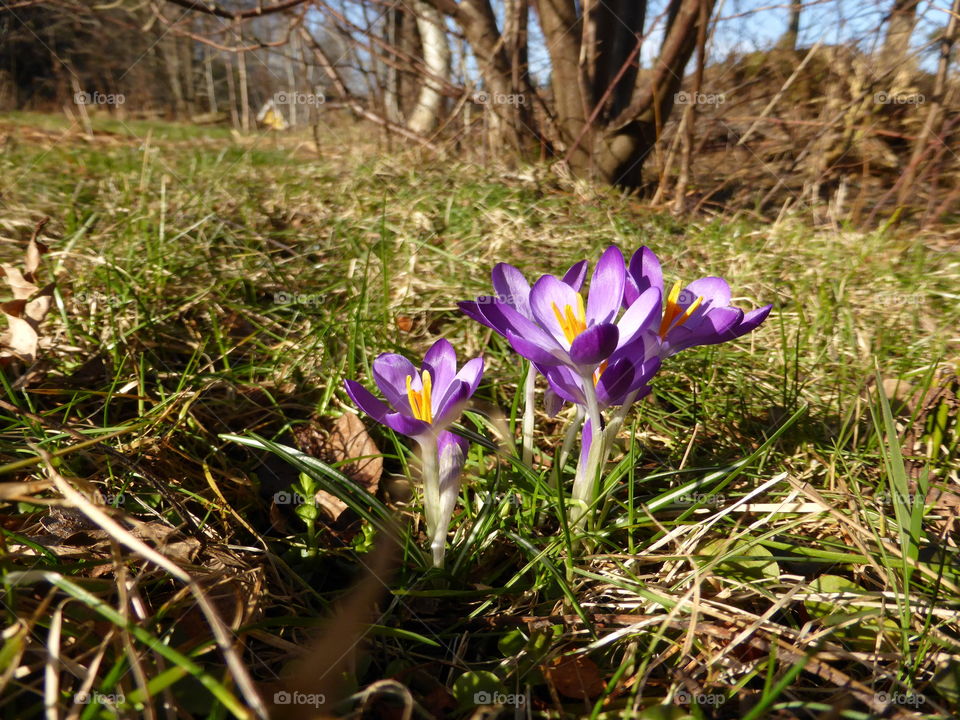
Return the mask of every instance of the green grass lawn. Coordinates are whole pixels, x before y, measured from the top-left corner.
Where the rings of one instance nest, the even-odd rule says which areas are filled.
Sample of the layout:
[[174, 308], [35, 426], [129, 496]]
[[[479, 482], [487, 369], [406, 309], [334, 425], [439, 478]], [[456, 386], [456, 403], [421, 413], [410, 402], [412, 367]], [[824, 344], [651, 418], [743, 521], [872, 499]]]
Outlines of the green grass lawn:
[[[39, 362], [29, 370], [6, 367], [0, 412], [0, 516], [4, 627], [0, 661], [0, 715], [11, 718], [43, 717], [45, 704], [72, 718], [250, 716], [255, 692], [272, 704], [303, 650], [311, 654], [292, 702], [273, 709], [271, 717], [481, 717], [488, 698], [506, 718], [953, 718], [960, 712], [960, 494], [957, 420], [960, 259], [941, 237], [896, 229], [868, 233], [810, 226], [797, 214], [772, 226], [747, 219], [677, 220], [606, 189], [562, 183], [537, 168], [511, 171], [377, 147], [369, 129], [332, 125], [319, 131], [320, 146], [292, 137], [235, 139], [224, 131], [95, 118], [95, 137], [86, 140], [61, 117], [0, 116], [0, 253], [18, 268], [36, 221], [49, 216], [39, 284], [57, 280], [53, 307], [42, 326]], [[585, 538], [573, 539], [550, 482], [568, 411], [553, 419], [538, 410], [535, 463], [526, 469], [512, 452], [520, 427], [523, 366], [506, 341], [461, 314], [455, 303], [490, 292], [490, 269], [499, 261], [514, 263], [530, 277], [557, 272], [616, 243], [627, 253], [647, 244], [661, 257], [668, 286], [709, 274], [728, 278], [740, 307], [776, 303], [764, 326], [732, 343], [689, 350], [665, 361], [650, 397], [631, 411], [609, 465], [596, 518]], [[367, 427], [384, 463], [374, 497], [342, 475], [326, 437], [335, 419], [354, 407], [342, 388], [346, 377], [371, 387], [370, 362], [383, 351], [418, 359], [439, 336], [451, 340], [461, 360], [483, 353], [487, 371], [464, 425], [473, 442], [443, 570], [431, 569], [416, 492], [417, 462], [411, 442], [370, 422]], [[348, 508], [335, 522], [309, 504], [276, 504], [277, 493], [312, 496], [318, 488], [338, 496]], [[381, 528], [396, 525], [398, 549], [390, 556]], [[573, 478], [573, 460], [560, 472], [565, 490]], [[372, 597], [379, 603], [371, 619], [362, 610]]]

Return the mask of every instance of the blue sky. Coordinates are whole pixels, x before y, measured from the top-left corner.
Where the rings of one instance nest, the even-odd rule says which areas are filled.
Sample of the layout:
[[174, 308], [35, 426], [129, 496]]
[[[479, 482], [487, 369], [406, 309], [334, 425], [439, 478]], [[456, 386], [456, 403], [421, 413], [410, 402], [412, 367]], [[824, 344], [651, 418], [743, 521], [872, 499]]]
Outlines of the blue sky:
[[[717, 61], [734, 52], [740, 53], [769, 48], [774, 45], [786, 28], [789, 15], [789, 4], [772, 0], [729, 0], [718, 3], [715, 15], [716, 29], [712, 42], [710, 60]], [[855, 41], [865, 50], [871, 50], [883, 37], [883, 20], [893, 0], [871, 3], [855, 2], [848, 0], [830, 0], [806, 3], [801, 15], [799, 45], [808, 47], [821, 40], [828, 44], [838, 44]], [[918, 25], [913, 37], [913, 46], [918, 49], [934, 29], [943, 26], [947, 20], [947, 4], [927, 1], [920, 3]], [[535, 15], [531, 13], [531, 69], [538, 82], [545, 82], [549, 69], [547, 54]], [[641, 53], [641, 62], [646, 67], [650, 66], [658, 50], [662, 32], [659, 26], [650, 33]], [[648, 11], [648, 23], [661, 14], [666, 3], [662, 0], [655, 0]], [[928, 71], [935, 68], [934, 53], [926, 53], [922, 64]]]
[[[811, 0], [803, 5], [799, 41], [800, 47], [810, 47], [820, 39], [827, 44], [840, 44], [854, 42], [865, 51], [872, 51], [882, 41], [885, 28], [883, 21], [894, 0], [869, 0], [863, 3], [852, 0]], [[721, 60], [733, 53], [742, 53], [771, 48], [786, 29], [790, 4], [781, 0], [717, 0], [714, 17], [715, 29], [710, 46], [710, 63]], [[912, 39], [912, 46], [916, 52], [926, 41], [933, 30], [944, 26], [948, 18], [948, 0], [922, 0], [918, 9], [918, 23]], [[538, 84], [547, 83], [551, 66], [535, 12], [531, 11], [529, 21], [530, 46], [529, 53], [531, 73]], [[648, 10], [648, 25], [659, 18], [658, 24], [649, 32], [641, 54], [641, 64], [649, 68], [658, 51], [662, 35], [662, 14], [668, 0], [653, 0]], [[936, 48], [921, 55], [921, 67], [932, 72], [936, 66]], [[361, 25], [365, 23], [360, 5], [346, 3], [345, 13]], [[480, 83], [475, 60], [470, 56], [467, 61], [467, 71], [472, 82]], [[501, 19], [503, 3], [499, 0], [492, 0], [495, 11]], [[461, 67], [454, 44], [454, 69]], [[319, 16], [313, 16], [313, 24], [323, 26]], [[362, 48], [359, 55], [366, 61], [369, 55]]]

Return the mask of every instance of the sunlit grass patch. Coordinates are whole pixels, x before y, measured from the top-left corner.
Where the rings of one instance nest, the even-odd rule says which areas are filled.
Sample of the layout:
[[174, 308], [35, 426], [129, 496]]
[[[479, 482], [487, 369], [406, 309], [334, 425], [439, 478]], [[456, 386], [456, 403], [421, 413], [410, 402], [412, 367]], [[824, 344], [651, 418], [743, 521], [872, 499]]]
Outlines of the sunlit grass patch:
[[[372, 560], [377, 528], [393, 527], [399, 544], [364, 654], [349, 668], [338, 713], [376, 700], [360, 694], [378, 680], [395, 680], [424, 713], [467, 718], [486, 699], [542, 717], [622, 716], [663, 703], [694, 717], [820, 716], [842, 702], [842, 717], [877, 717], [893, 699], [903, 717], [950, 717], [956, 707], [958, 642], [956, 390], [947, 367], [957, 359], [957, 258], [908, 237], [813, 230], [794, 220], [771, 228], [740, 220], [679, 223], [606, 191], [578, 196], [538, 173], [504, 175], [455, 163], [412, 165], [409, 156], [342, 157], [335, 144], [309, 156], [271, 139], [249, 149], [223, 137], [196, 143], [156, 128], [154, 145], [141, 136], [129, 144], [39, 146], [22, 139], [0, 158], [6, 185], [1, 230], [5, 262], [17, 261], [36, 219], [49, 214], [47, 270], [58, 273], [54, 309], [42, 328], [51, 341], [35, 380], [18, 390], [7, 377], [0, 420], [6, 627], [0, 672], [9, 717], [40, 717], [45, 694], [67, 710], [82, 691], [103, 701], [78, 703], [82, 716], [139, 715], [148, 696], [199, 717], [222, 717], [248, 704], [247, 688], [229, 667], [187, 586], [64, 504], [34, 446], [51, 453], [56, 469], [132, 533], [187, 571], [239, 639], [236, 650], [258, 694], [273, 701], [278, 677]], [[775, 301], [772, 317], [750, 336], [679, 355], [655, 378], [653, 394], [628, 419], [613, 449], [585, 554], [576, 547], [550, 484], [563, 424], [538, 412], [534, 471], [516, 461], [524, 371], [504, 340], [461, 315], [455, 303], [488, 292], [491, 266], [510, 261], [532, 278], [594, 256], [614, 242], [629, 249], [648, 244], [683, 280], [714, 273], [728, 278], [742, 307]], [[324, 435], [324, 422], [352, 408], [341, 380], [370, 377], [372, 359], [384, 351], [419, 359], [438, 337], [448, 338], [462, 358], [484, 354], [486, 369], [474, 409], [462, 421], [471, 438], [444, 571], [431, 570], [416, 491], [419, 459], [403, 438], [370, 425], [385, 465], [375, 499], [349, 483], [337, 458], [301, 457], [304, 434]], [[337, 494], [349, 508], [336, 520], [296, 509], [297, 490]], [[884, 384], [898, 377], [911, 384], [909, 393]], [[887, 387], [889, 415], [876, 389]]]

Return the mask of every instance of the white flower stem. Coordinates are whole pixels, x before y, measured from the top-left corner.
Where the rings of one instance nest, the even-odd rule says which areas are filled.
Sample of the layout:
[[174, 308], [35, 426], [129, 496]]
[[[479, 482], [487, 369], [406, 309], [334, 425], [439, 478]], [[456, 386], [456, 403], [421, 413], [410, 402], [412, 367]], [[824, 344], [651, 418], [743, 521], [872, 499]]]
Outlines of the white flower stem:
[[442, 542], [438, 549], [436, 539], [441, 511], [439, 466], [437, 454], [437, 441], [435, 437], [429, 434], [419, 438], [422, 459], [423, 485], [423, 497], [424, 513], [427, 529], [427, 534], [431, 541], [434, 567], [442, 567], [445, 546]]
[[604, 449], [606, 441], [595, 390], [590, 375], [583, 384], [587, 403], [586, 410], [591, 422], [591, 444], [586, 463], [579, 463], [574, 483], [570, 511], [570, 525], [579, 528], [583, 525], [589, 507], [596, 498], [597, 478], [602, 460], [605, 455]]
[[[624, 403], [616, 409], [611, 418], [604, 431], [604, 440], [602, 453], [598, 461], [598, 467], [605, 467], [614, 443], [625, 420], [627, 414], [636, 400], [639, 390], [637, 390], [626, 397]], [[594, 517], [600, 520], [606, 513], [606, 504], [603, 510]]]
[[535, 401], [535, 394], [537, 370], [532, 363], [528, 363], [528, 368], [525, 383], [525, 392], [522, 426], [522, 462], [528, 467], [532, 467], [534, 448], [533, 444]]

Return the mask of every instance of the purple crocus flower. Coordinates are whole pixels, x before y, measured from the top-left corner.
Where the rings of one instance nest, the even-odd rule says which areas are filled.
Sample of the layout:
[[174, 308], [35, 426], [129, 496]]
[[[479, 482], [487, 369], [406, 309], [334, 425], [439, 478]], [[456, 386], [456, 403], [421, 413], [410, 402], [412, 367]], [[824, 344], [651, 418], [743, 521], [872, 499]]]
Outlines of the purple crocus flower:
[[564, 365], [585, 378], [590, 378], [613, 353], [630, 345], [647, 326], [660, 304], [660, 290], [652, 287], [638, 297], [617, 321], [616, 317], [621, 307], [626, 277], [625, 261], [618, 247], [612, 245], [601, 257], [594, 270], [587, 300], [567, 283], [552, 275], [544, 275], [534, 285], [529, 293], [530, 319], [504, 303], [494, 302], [484, 308], [485, 317], [496, 316], [514, 350], [541, 368]]
[[455, 350], [447, 340], [441, 338], [429, 349], [419, 370], [405, 357], [392, 353], [381, 354], [373, 362], [373, 378], [390, 405], [383, 402], [354, 380], [345, 380], [346, 391], [359, 408], [379, 422], [400, 433], [418, 440], [429, 438], [437, 440], [446, 427], [457, 420], [466, 404], [477, 388], [483, 372], [483, 360], [481, 356], [468, 361], [458, 373]]
[[351, 380], [344, 380], [347, 393], [358, 407], [379, 422], [402, 434], [412, 437], [420, 445], [423, 464], [424, 512], [435, 566], [442, 567], [446, 536], [460, 486], [460, 475], [469, 446], [467, 441], [446, 429], [457, 420], [479, 384], [483, 371], [483, 357], [470, 359], [458, 372], [455, 350], [447, 340], [441, 338], [428, 351], [419, 370], [403, 356], [391, 353], [380, 354], [373, 362], [373, 377], [388, 403], [383, 402], [358, 383]]
[[[507, 263], [499, 263], [493, 269], [491, 273], [493, 287], [496, 292], [496, 296], [479, 296], [476, 301], [464, 301], [458, 303], [459, 308], [470, 317], [505, 337], [508, 330], [514, 330], [507, 318], [492, 305], [501, 303], [510, 307], [531, 321], [535, 321], [530, 305], [529, 299], [531, 288], [529, 283], [519, 269]], [[562, 281], [576, 291], [581, 289], [586, 276], [587, 262], [583, 260], [572, 265], [563, 276]]]
[[[651, 389], [647, 383], [660, 370], [659, 343], [647, 335], [641, 334], [637, 339], [615, 352], [600, 364], [591, 379], [593, 383], [599, 410], [634, 401], [647, 395]], [[584, 388], [584, 378], [563, 365], [546, 368], [545, 374], [552, 389], [563, 400], [580, 405], [587, 405], [587, 394]]]
[[[730, 305], [731, 293], [728, 283], [720, 277], [705, 277], [694, 281], [681, 290], [680, 281], [676, 282], [669, 293], [663, 296], [659, 327], [647, 330], [660, 340], [660, 357], [664, 358], [694, 346], [722, 343], [744, 335], [759, 326], [769, 314], [772, 303], [748, 312]], [[664, 284], [660, 263], [653, 251], [646, 247], [642, 247], [632, 256], [625, 286], [623, 302], [628, 308], [653, 287], [663, 294]]]
[[[496, 296], [480, 296], [474, 301], [466, 301], [458, 303], [459, 308], [468, 316], [505, 337], [508, 331], [517, 332], [521, 329], [514, 326], [509, 318], [495, 305], [499, 303], [509, 307], [531, 322], [536, 322], [530, 304], [530, 284], [519, 269], [507, 263], [498, 263], [490, 273]], [[523, 460], [529, 464], [533, 454], [532, 436], [533, 428], [533, 403], [536, 373], [544, 374], [545, 369], [532, 362], [525, 385], [526, 399], [524, 409], [523, 434]], [[578, 293], [586, 279], [587, 262], [582, 260], [570, 266], [561, 280]], [[545, 393], [544, 402], [547, 413], [551, 416], [557, 415], [564, 403], [549, 387]]]

